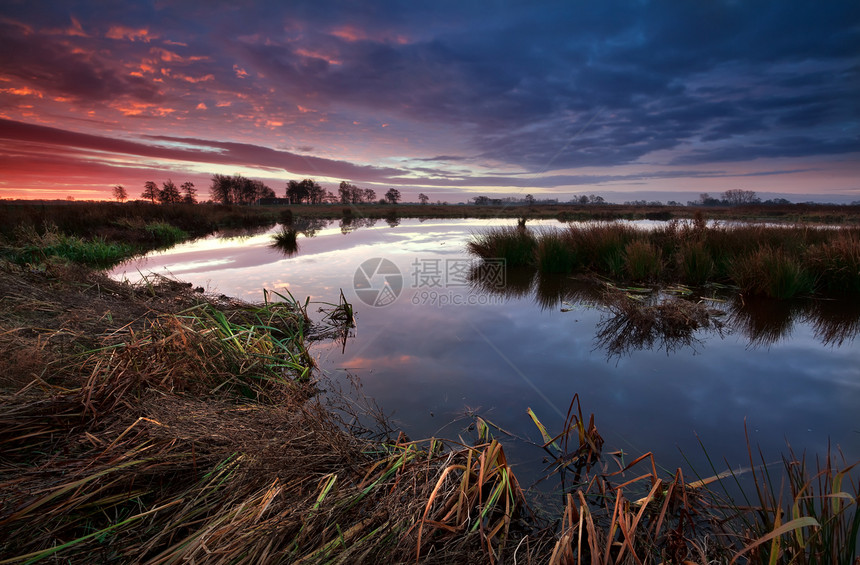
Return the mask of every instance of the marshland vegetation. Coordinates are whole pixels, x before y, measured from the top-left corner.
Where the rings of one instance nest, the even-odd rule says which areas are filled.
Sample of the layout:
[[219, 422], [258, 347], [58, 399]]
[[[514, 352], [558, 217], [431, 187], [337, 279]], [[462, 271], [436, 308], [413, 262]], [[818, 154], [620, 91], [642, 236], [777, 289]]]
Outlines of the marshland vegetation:
[[504, 259], [511, 268], [529, 267], [546, 274], [591, 274], [612, 280], [642, 284], [657, 283], [700, 285], [711, 282], [735, 285], [742, 294], [784, 299], [816, 293], [833, 294], [860, 292], [860, 227], [831, 228], [823, 226], [707, 223], [700, 214], [691, 222], [672, 221], [652, 229], [641, 229], [627, 223], [607, 222], [591, 222], [571, 225], [564, 229], [532, 230], [522, 227], [493, 228], [476, 234], [468, 244], [470, 253], [484, 259]]
[[[321, 399], [311, 346], [313, 340], [347, 335], [355, 317], [342, 295], [315, 324], [308, 302], [267, 292], [261, 305], [208, 296], [178, 282], [152, 277], [136, 285], [114, 281], [61, 253], [36, 253], [22, 261], [0, 261], [0, 344], [9, 354], [0, 361], [0, 500], [0, 563], [47, 562], [244, 562], [327, 563], [426, 562], [657, 563], [662, 562], [853, 563], [860, 524], [856, 468], [836, 450], [813, 462], [791, 452], [778, 466], [749, 451], [748, 468], [728, 473], [720, 462], [694, 476], [662, 471], [648, 454], [630, 461], [620, 452], [604, 452], [599, 427], [602, 415], [585, 417], [576, 396], [558, 430], [529, 409], [548, 463], [546, 475], [563, 486], [557, 515], [534, 507], [500, 441], [508, 435], [485, 416], [474, 416], [474, 435], [456, 440], [412, 440], [391, 430], [357, 427], [347, 400], [338, 411]], [[745, 484], [747, 499], [737, 499], [736, 481]], [[59, 233], [92, 241], [92, 234]], [[33, 236], [53, 238], [51, 229]]]
[[[2, 347], [16, 355], [4, 358], [2, 408], [2, 562], [179, 562], [507, 562], [513, 559], [549, 563], [603, 562], [632, 563], [727, 561], [738, 555], [743, 562], [849, 563], [856, 549], [858, 486], [837, 452], [814, 464], [797, 457], [784, 461], [785, 484], [779, 486], [777, 470], [750, 455], [748, 474], [755, 479], [750, 502], [728, 502], [719, 484], [739, 478], [714, 467], [699, 477], [660, 473], [648, 455], [630, 461], [606, 452], [594, 416], [585, 417], [575, 397], [561, 430], [551, 432], [530, 409], [549, 461], [548, 476], [566, 479], [560, 516], [536, 514], [494, 434], [505, 435], [490, 421], [476, 416], [474, 444], [358, 432], [316, 397], [308, 344], [315, 334], [305, 304], [280, 295], [258, 306], [204, 296], [181, 284], [160, 279], [133, 287], [82, 268], [52, 263], [39, 272], [4, 262], [0, 274], [4, 295]], [[343, 303], [330, 305], [330, 319], [344, 321]]]

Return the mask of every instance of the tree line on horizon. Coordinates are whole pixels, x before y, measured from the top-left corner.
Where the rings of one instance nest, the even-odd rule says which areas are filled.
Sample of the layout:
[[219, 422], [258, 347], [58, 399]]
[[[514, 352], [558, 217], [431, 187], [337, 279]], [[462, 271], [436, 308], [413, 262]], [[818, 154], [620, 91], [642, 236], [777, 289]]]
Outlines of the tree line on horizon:
[[[398, 204], [402, 198], [399, 190], [391, 187], [378, 201], [376, 193], [373, 189], [359, 187], [347, 181], [341, 181], [336, 193], [330, 191], [310, 177], [300, 181], [292, 180], [287, 183], [284, 200], [291, 204]], [[276, 192], [262, 181], [249, 179], [241, 175], [228, 175], [214, 174], [212, 178], [210, 190], [212, 200], [222, 204], [253, 204], [265, 199], [278, 199]], [[189, 180], [178, 187], [169, 178], [160, 188], [155, 181], [146, 181], [140, 197], [154, 204], [194, 204], [198, 202], [196, 186]], [[732, 189], [721, 193], [721, 198], [713, 197], [708, 193], [701, 193], [699, 199], [687, 202], [687, 206], [737, 206], [761, 204], [766, 205], [789, 205], [793, 203], [783, 197], [762, 201], [753, 190]], [[523, 197], [491, 198], [482, 194], [469, 200], [477, 205], [528, 204], [559, 204], [558, 199], [539, 200], [528, 194]], [[591, 194], [572, 198], [568, 203], [581, 205], [608, 204], [602, 196]], [[114, 185], [113, 196], [119, 203], [128, 200], [128, 191], [123, 185]], [[664, 206], [660, 201], [635, 200], [624, 202], [624, 205], [653, 206]], [[429, 197], [421, 192], [417, 197], [420, 204], [425, 205], [429, 203]], [[666, 206], [684, 206], [679, 202], [670, 199]], [[855, 201], [850, 205], [859, 205], [860, 201]]]
[[[180, 203], [191, 204], [197, 204], [197, 191], [193, 182], [187, 181], [179, 187], [169, 178], [160, 188], [155, 181], [146, 181], [141, 196], [144, 200], [148, 200], [154, 204], [157, 202], [161, 204], [176, 204]], [[114, 198], [119, 202], [125, 202], [128, 198], [128, 191], [124, 186], [118, 184], [113, 187], [112, 192]]]
[[[288, 181], [285, 191], [285, 198], [291, 204], [371, 204], [376, 202], [376, 192], [372, 189], [358, 187], [346, 181], [341, 182], [336, 194], [323, 187], [313, 179], [307, 178], [300, 181], [294, 180]], [[212, 178], [212, 182], [210, 190], [213, 200], [222, 204], [251, 204], [263, 199], [277, 199], [275, 191], [260, 181], [251, 180], [239, 175], [228, 176], [216, 174]], [[401, 199], [400, 191], [391, 187], [378, 202], [385, 204], [397, 204]]]
[[[290, 204], [378, 204], [398, 204], [402, 198], [399, 190], [391, 187], [378, 202], [374, 189], [360, 188], [346, 181], [341, 182], [336, 194], [326, 189], [313, 179], [308, 178], [300, 181], [289, 180], [286, 187], [285, 198]], [[211, 181], [210, 192], [212, 201], [227, 205], [235, 204], [246, 205], [253, 204], [266, 199], [278, 199], [276, 192], [262, 181], [250, 179], [238, 174], [232, 175], [214, 174]], [[186, 182], [178, 187], [170, 178], [160, 188], [155, 181], [146, 181], [140, 197], [154, 204], [176, 204], [180, 203], [197, 204], [197, 191], [193, 182]], [[125, 202], [129, 197], [127, 188], [119, 184], [113, 187], [112, 192], [113, 198], [119, 202]], [[421, 203], [426, 204], [430, 198], [423, 194], [418, 195]]]

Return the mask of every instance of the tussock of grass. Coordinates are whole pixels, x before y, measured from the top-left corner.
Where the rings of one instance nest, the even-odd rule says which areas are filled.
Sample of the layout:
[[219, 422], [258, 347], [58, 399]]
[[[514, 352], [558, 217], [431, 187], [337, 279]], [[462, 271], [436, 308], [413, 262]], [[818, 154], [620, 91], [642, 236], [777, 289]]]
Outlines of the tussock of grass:
[[663, 268], [661, 252], [654, 244], [643, 241], [632, 241], [625, 246], [624, 254], [625, 266], [625, 271], [627, 275], [631, 280], [639, 282], [655, 281], [661, 276]]
[[510, 227], [491, 228], [485, 233], [473, 236], [472, 240], [467, 243], [467, 249], [472, 253], [484, 259], [493, 259], [500, 258], [505, 259], [507, 267], [516, 268], [533, 265], [536, 246], [536, 237], [532, 232], [524, 228]]
[[541, 272], [553, 274], [566, 274], [572, 272], [578, 265], [578, 259], [575, 252], [575, 247], [568, 241], [565, 233], [557, 230], [552, 230], [541, 234], [538, 240], [535, 259]]
[[830, 241], [816, 244], [809, 249], [808, 256], [808, 264], [811, 271], [818, 274], [818, 285], [827, 291], [856, 293], [860, 291], [860, 230], [840, 230]]
[[682, 283], [693, 285], [702, 285], [711, 280], [713, 276], [715, 269], [714, 261], [708, 253], [702, 242], [698, 241], [681, 244], [676, 255], [677, 268]]
[[752, 295], [759, 295], [779, 299], [787, 299], [811, 293], [814, 287], [814, 278], [801, 263], [798, 259], [790, 256], [783, 250], [769, 247], [763, 247], [749, 254], [735, 259], [732, 268], [732, 280], [740, 287], [742, 292]]
[[188, 238], [188, 234], [181, 229], [165, 222], [153, 222], [145, 225], [144, 229], [153, 239], [159, 246], [168, 246], [173, 245]]

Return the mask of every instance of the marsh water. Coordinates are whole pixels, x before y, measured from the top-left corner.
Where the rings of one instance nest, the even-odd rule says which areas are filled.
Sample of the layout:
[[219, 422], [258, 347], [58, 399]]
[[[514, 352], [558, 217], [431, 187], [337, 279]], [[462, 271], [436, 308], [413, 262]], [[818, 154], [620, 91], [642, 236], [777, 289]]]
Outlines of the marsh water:
[[[840, 448], [850, 462], [860, 458], [860, 300], [745, 301], [729, 288], [699, 289], [697, 297], [721, 312], [719, 325], [680, 337], [627, 335], [601, 300], [601, 289], [566, 277], [541, 277], [492, 266], [480, 278], [464, 246], [472, 234], [488, 227], [513, 224], [510, 220], [408, 220], [396, 221], [311, 222], [299, 227], [295, 247], [273, 248], [272, 236], [280, 226], [257, 232], [223, 233], [183, 244], [116, 267], [111, 275], [132, 280], [150, 272], [172, 276], [215, 293], [261, 302], [265, 288], [315, 302], [337, 302], [341, 291], [354, 306], [357, 323], [345, 342], [318, 342], [311, 348], [330, 386], [348, 389], [351, 381], [412, 439], [438, 437], [472, 442], [476, 415], [494, 424], [493, 435], [504, 441], [508, 456], [525, 486], [543, 475], [545, 461], [540, 434], [526, 410], [530, 407], [552, 434], [560, 431], [573, 396], [578, 393], [586, 419], [591, 412], [605, 441], [604, 452], [621, 451], [627, 461], [650, 450], [664, 469], [692, 468], [703, 477], [713, 474], [707, 456], [719, 470], [748, 464], [746, 436], [772, 462], [789, 448], [812, 457]], [[563, 226], [557, 222], [530, 222], [534, 229]]]

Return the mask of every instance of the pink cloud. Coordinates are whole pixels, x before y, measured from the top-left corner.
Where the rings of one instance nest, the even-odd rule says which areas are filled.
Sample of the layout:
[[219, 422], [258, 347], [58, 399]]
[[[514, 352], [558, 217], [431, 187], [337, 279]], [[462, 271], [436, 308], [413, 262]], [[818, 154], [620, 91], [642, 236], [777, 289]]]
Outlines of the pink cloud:
[[134, 28], [118, 25], [111, 26], [105, 36], [110, 39], [119, 40], [126, 39], [133, 42], [136, 41], [141, 41], [148, 44], [152, 39], [157, 39], [159, 36], [155, 34], [151, 34], [147, 28]]

